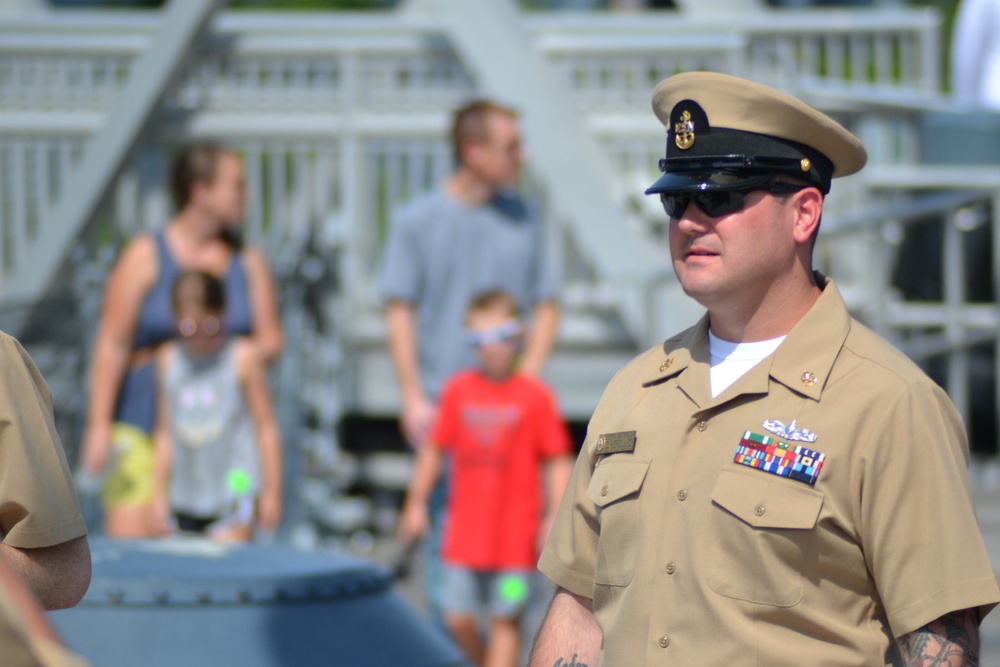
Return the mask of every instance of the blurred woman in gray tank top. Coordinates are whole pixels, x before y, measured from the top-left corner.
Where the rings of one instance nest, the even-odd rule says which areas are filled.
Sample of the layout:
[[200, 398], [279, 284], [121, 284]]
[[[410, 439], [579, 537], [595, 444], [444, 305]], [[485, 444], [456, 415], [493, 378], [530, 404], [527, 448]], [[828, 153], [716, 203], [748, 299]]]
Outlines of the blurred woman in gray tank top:
[[153, 534], [151, 507], [154, 449], [151, 436], [156, 403], [155, 369], [152, 362], [158, 347], [177, 334], [170, 302], [170, 289], [179, 271], [200, 269], [224, 280], [230, 297], [226, 326], [231, 333], [248, 337], [263, 358], [271, 362], [281, 351], [283, 339], [272, 278], [264, 256], [255, 249], [234, 247], [224, 234], [242, 221], [245, 207], [244, 171], [239, 154], [214, 141], [197, 141], [182, 147], [172, 167], [171, 184], [177, 212], [162, 231], [137, 237], [129, 243], [109, 275], [92, 360], [87, 421], [81, 448], [81, 468], [90, 475], [107, 476], [102, 492], [106, 534], [115, 537], [140, 538]]

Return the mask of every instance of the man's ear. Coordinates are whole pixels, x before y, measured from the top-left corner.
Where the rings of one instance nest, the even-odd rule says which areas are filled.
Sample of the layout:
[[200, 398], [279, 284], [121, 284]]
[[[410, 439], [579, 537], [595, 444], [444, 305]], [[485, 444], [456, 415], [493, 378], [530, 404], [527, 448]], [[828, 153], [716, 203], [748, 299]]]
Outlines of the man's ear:
[[461, 165], [477, 165], [479, 162], [479, 157], [481, 153], [484, 142], [475, 140], [470, 138], [465, 141], [460, 149]]
[[792, 202], [796, 216], [793, 231], [793, 237], [796, 243], [808, 243], [819, 225], [822, 212], [823, 196], [817, 188], [808, 187], [794, 194]]

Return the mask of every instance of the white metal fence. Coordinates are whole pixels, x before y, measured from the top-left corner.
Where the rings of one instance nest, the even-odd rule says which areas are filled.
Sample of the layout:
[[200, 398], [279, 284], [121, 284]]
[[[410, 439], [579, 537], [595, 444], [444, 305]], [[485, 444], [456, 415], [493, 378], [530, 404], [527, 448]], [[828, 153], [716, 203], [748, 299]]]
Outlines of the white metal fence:
[[[451, 161], [443, 136], [450, 108], [482, 90], [469, 64], [459, 61], [439, 25], [418, 16], [394, 12], [363, 14], [226, 12], [216, 19], [180, 79], [166, 92], [143, 137], [107, 190], [106, 205], [79, 237], [78, 261], [105, 267], [99, 246], [117, 247], [126, 236], [161, 225], [171, 212], [165, 189], [165, 166], [175, 145], [192, 136], [216, 136], [228, 141], [245, 154], [250, 195], [247, 234], [292, 272], [294, 254], [311, 237], [326, 253], [337, 249], [346, 328], [375, 312], [373, 281], [391, 210], [400, 202], [441, 180]], [[649, 91], [660, 78], [681, 70], [706, 69], [734, 72], [799, 93], [840, 117], [870, 145], [873, 169], [912, 164], [916, 126], [922, 106], [940, 99], [939, 16], [932, 10], [782, 10], [711, 19], [664, 11], [622, 15], [562, 12], [528, 14], [524, 19], [538, 49], [552, 65], [585, 122], [610, 157], [617, 180], [609, 185], [622, 208], [622, 224], [656, 244], [661, 214], [636, 193], [653, 178], [664, 135], [649, 111]], [[160, 20], [157, 12], [62, 12], [38, 15], [0, 14], [0, 294], [30, 268], [21, 262], [31, 244], [45, 243], [49, 215], [89, 140], [105, 119], [137, 56], [147, 48]], [[837, 186], [829, 202], [826, 247], [852, 250], [819, 253], [837, 260], [831, 268], [858, 311], [902, 343], [913, 338], [906, 330], [954, 326], [951, 318], [965, 307], [960, 293], [947, 290], [938, 310], [927, 311], [932, 324], [887, 316], [883, 293], [887, 277], [845, 258], [874, 248], [866, 240], [882, 219], [863, 216], [872, 204], [913, 188], [875, 186], [864, 174]], [[608, 306], [601, 274], [569, 258], [569, 307]], [[677, 327], [660, 306], [658, 276], [650, 276], [645, 287], [651, 295], [642, 345]], [[996, 326], [994, 305], [974, 306], [976, 328], [989, 334]], [[949, 387], [962, 405], [962, 372], [949, 370]], [[556, 235], [566, 235], [571, 253], [574, 220], [564, 220]], [[953, 336], [955, 367], [960, 369], [962, 341]], [[547, 175], [533, 172], [531, 178], [543, 192]], [[838, 229], [838, 220], [863, 220], [863, 224]], [[1000, 189], [979, 179], [976, 188]]]
[[[180, 82], [168, 91], [149, 140], [143, 143], [112, 189], [117, 206], [107, 218], [126, 233], [157, 226], [170, 212], [161, 177], [164, 147], [187, 135], [220, 135], [246, 152], [252, 193], [248, 224], [252, 239], [271, 241], [333, 219], [348, 224], [362, 284], [367, 285], [389, 210], [403, 197], [430, 186], [448, 166], [442, 135], [449, 108], [478, 91], [474, 80], [433, 23], [397, 13], [296, 15], [228, 12], [219, 18]], [[590, 127], [625, 168], [626, 180], [613, 185], [624, 201], [639, 182], [652, 177], [662, 134], [648, 112], [649, 90], [660, 78], [689, 68], [731, 71], [790, 88], [804, 81], [835, 81], [932, 92], [938, 85], [938, 17], [931, 11], [889, 12], [778, 12], [712, 21], [663, 12], [627, 16], [581, 13], [534, 14], [525, 19], [541, 52], [552, 62]], [[47, 215], [87, 137], [95, 131], [157, 25], [156, 12], [73, 12], [0, 17], [0, 157], [2, 164], [0, 287], [16, 278], [25, 245], [43, 241]]]

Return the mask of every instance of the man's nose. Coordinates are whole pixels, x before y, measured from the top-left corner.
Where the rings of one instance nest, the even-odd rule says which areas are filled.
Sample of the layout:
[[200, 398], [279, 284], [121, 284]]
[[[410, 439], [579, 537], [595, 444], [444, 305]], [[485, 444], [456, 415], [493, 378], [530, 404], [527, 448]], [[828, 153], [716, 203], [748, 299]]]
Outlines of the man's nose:
[[706, 214], [693, 202], [689, 202], [684, 212], [680, 218], [675, 219], [678, 230], [685, 234], [698, 234], [703, 233], [710, 228], [710, 224], [711, 218]]

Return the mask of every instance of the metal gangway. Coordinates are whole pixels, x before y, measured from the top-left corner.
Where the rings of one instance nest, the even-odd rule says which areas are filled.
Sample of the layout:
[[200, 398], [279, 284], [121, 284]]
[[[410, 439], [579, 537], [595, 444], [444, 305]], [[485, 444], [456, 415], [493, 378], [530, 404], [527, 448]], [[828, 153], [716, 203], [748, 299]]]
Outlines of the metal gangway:
[[[720, 16], [684, 3], [675, 11], [522, 13], [512, 4], [485, 0], [412, 0], [391, 11], [318, 13], [219, 11], [212, 4], [173, 1], [160, 11], [0, 10], [0, 307], [5, 328], [22, 336], [51, 384], [67, 449], [74, 451], [85, 406], [84, 380], [103, 282], [111, 262], [130, 236], [159, 227], [170, 215], [164, 172], [175, 147], [186, 138], [212, 136], [228, 141], [244, 155], [250, 192], [246, 236], [270, 256], [279, 285], [289, 348], [274, 377], [287, 442], [296, 444], [305, 505], [340, 526], [371, 513], [328, 503], [365, 472], [365, 463], [347, 455], [336, 433], [344, 414], [390, 418], [399, 407], [375, 285], [381, 250], [395, 206], [438, 183], [452, 166], [444, 135], [450, 108], [476, 95], [492, 95], [521, 108], [531, 157], [524, 188], [544, 204], [550, 252], [564, 279], [564, 318], [547, 378], [556, 387], [568, 418], [584, 422], [610, 375], [635, 353], [695, 319], [700, 311], [680, 293], [667, 261], [662, 210], [641, 195], [663, 151], [664, 134], [648, 107], [654, 83], [674, 72], [704, 69], [743, 75], [794, 93], [843, 121], [870, 148], [870, 167], [838, 183], [829, 199], [817, 253], [818, 265], [836, 278], [856, 315], [935, 371], [968, 419], [981, 395], [983, 363], [994, 364], [998, 328], [995, 212], [1000, 194], [1000, 167], [934, 162], [927, 118], [961, 112], [941, 90], [941, 16], [932, 9], [747, 9]], [[901, 288], [899, 274], [906, 266], [937, 266], [931, 295]], [[968, 272], [991, 270], [987, 295], [969, 293]], [[930, 226], [941, 239], [935, 245], [912, 242], [912, 231]], [[380, 474], [399, 480], [406, 472], [389, 465]], [[996, 373], [986, 378], [996, 413]]]

